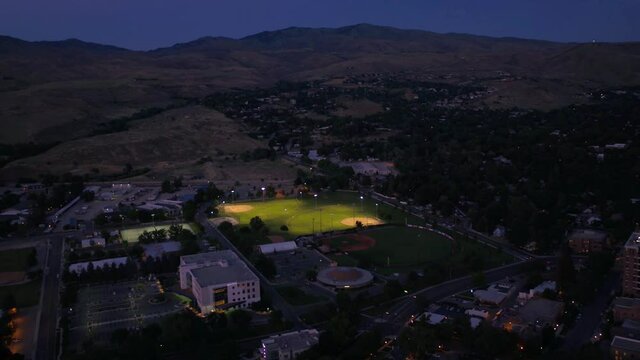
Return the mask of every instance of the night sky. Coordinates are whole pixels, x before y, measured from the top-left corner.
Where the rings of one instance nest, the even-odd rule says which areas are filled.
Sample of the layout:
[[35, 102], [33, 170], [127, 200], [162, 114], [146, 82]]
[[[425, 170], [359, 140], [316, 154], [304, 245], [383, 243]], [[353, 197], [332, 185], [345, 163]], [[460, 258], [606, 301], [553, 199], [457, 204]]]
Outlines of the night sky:
[[509, 36], [560, 41], [640, 41], [640, 0], [393, 0], [161, 0], [3, 0], [0, 6], [0, 34], [31, 40], [59, 40], [72, 38], [136, 49], [148, 49], [167, 46], [205, 36], [224, 36], [237, 38], [266, 30], [274, 30], [292, 26], [313, 27], [336, 27], [361, 23], [367, 23], [442, 32], [453, 32], [495, 36]]

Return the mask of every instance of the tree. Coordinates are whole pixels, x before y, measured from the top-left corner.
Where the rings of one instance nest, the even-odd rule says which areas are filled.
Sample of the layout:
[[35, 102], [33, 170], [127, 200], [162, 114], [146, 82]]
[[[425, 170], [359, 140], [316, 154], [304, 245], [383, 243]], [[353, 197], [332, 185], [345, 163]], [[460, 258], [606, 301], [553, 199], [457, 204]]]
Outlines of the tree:
[[175, 188], [171, 181], [172, 180], [166, 179], [161, 183], [161, 192], [166, 193], [171, 193], [175, 192]]
[[195, 202], [191, 200], [189, 200], [183, 204], [183, 210], [182, 208], [183, 214], [183, 218], [187, 221], [193, 221], [197, 210], [197, 206]]
[[250, 219], [250, 226], [252, 230], [257, 232], [258, 231], [262, 229], [265, 225], [261, 218], [258, 216], [256, 216]]
[[273, 278], [277, 273], [277, 269], [273, 260], [269, 258], [262, 254], [259, 254], [255, 262], [256, 267], [265, 277], [269, 278]]
[[37, 259], [37, 253], [35, 249], [33, 247], [29, 253], [27, 260], [27, 266], [30, 268], [36, 266], [38, 262]]
[[95, 198], [95, 193], [92, 191], [83, 191], [81, 195], [81, 199], [86, 202], [90, 202], [94, 200]]
[[472, 280], [473, 280], [474, 287], [478, 288], [482, 288], [486, 287], [487, 284], [486, 279], [484, 272], [479, 271], [473, 274]]

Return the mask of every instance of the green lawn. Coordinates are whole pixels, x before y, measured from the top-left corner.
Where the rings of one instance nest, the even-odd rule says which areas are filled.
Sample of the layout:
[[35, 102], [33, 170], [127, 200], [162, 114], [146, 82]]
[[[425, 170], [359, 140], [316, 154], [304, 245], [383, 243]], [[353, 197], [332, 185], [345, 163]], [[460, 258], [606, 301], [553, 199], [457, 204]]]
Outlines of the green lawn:
[[[138, 242], [139, 236], [145, 231], [152, 231], [156, 229], [164, 229], [168, 231], [171, 225], [172, 224], [167, 225], [147, 226], [137, 228], [127, 229], [121, 230], [120, 233], [123, 241], [127, 241], [129, 243], [134, 243]], [[180, 223], [184, 228], [192, 232], [197, 234], [199, 232], [198, 227], [191, 223]]]
[[14, 296], [18, 307], [26, 307], [38, 305], [39, 301], [41, 285], [41, 280], [36, 280], [24, 284], [7, 286], [0, 286], [0, 301], [10, 294]]
[[34, 248], [30, 246], [30, 248], [15, 249], [3, 251], [0, 252], [0, 272], [7, 272], [24, 271], [27, 269], [28, 259], [29, 255]]
[[[426, 266], [433, 265], [448, 268], [455, 274], [463, 273], [474, 267], [491, 268], [513, 261], [509, 256], [499, 251], [463, 237], [454, 237], [455, 242], [440, 234], [430, 231], [400, 226], [394, 226], [368, 230], [361, 233], [376, 239], [376, 245], [366, 250], [350, 252], [349, 256], [341, 255], [331, 255], [332, 259], [337, 261], [339, 265], [352, 265], [361, 261], [367, 262], [377, 268], [378, 272], [385, 274], [415, 270], [421, 271]], [[332, 245], [338, 245], [343, 242], [350, 243], [354, 241], [347, 236], [332, 239]]]
[[[368, 249], [354, 252], [351, 255], [357, 258], [368, 258], [375, 266], [394, 267], [400, 267], [411, 266], [447, 258], [451, 256], [452, 252], [452, 244], [450, 240], [443, 236], [433, 232], [419, 229], [401, 226], [393, 226], [365, 231], [361, 234], [371, 237], [376, 240], [376, 245]], [[353, 240], [340, 237], [332, 240], [332, 244], [338, 245], [345, 240], [348, 243]]]
[[[345, 192], [325, 192], [318, 194], [317, 199], [310, 195], [306, 195], [301, 198], [292, 198], [262, 201], [242, 202], [237, 202], [220, 206], [220, 216], [233, 217], [242, 225], [248, 225], [251, 218], [258, 216], [263, 220], [270, 230], [270, 234], [291, 238], [301, 235], [353, 228], [353, 224], [344, 224], [340, 221], [347, 221], [359, 218], [369, 218], [362, 221], [365, 226], [369, 220], [371, 225], [376, 221], [384, 223], [404, 223], [408, 221], [413, 224], [421, 223], [420, 219], [388, 206], [381, 203], [377, 206], [375, 200], [368, 198], [361, 200], [359, 193]], [[244, 205], [250, 210], [242, 212], [236, 212], [231, 208], [236, 205]], [[283, 231], [279, 228], [283, 225], [288, 226], [288, 231]]]
[[324, 300], [323, 298], [308, 294], [296, 287], [290, 286], [277, 287], [278, 293], [290, 304], [294, 306], [306, 305], [319, 302]]

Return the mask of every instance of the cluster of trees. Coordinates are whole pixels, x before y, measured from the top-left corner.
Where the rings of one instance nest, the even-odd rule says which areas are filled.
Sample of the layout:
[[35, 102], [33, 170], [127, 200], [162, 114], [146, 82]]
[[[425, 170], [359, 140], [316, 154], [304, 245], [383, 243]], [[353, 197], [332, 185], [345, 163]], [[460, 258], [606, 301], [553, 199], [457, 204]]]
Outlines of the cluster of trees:
[[320, 160], [318, 163], [318, 169], [320, 170], [321, 174], [310, 172], [312, 173], [307, 173], [299, 169], [297, 176], [293, 184], [297, 186], [304, 184], [314, 189], [327, 188], [333, 190], [350, 188], [350, 181], [355, 174], [352, 168], [348, 166], [344, 167], [341, 167], [327, 160]]
[[277, 274], [277, 269], [273, 260], [266, 256], [255, 252], [255, 248], [268, 233], [268, 229], [260, 217], [256, 216], [250, 220], [250, 226], [243, 226], [236, 230], [231, 223], [225, 221], [217, 227], [237, 247], [239, 251], [249, 259], [264, 276], [271, 278]]
[[180, 189], [182, 186], [182, 177], [177, 177], [172, 180], [170, 179], [165, 179], [161, 184], [161, 192], [164, 193], [173, 193]]
[[337, 295], [336, 301], [337, 307], [337, 312], [329, 321], [325, 332], [320, 335], [319, 343], [302, 354], [299, 359], [303, 360], [320, 359], [361, 359], [368, 358], [368, 355], [376, 351], [381, 343], [381, 335], [373, 330], [357, 335], [357, 326], [359, 322], [359, 317], [358, 308], [351, 297], [346, 292], [342, 292]]
[[152, 257], [148, 257], [140, 262], [140, 270], [144, 275], [153, 274], [172, 273], [176, 273], [179, 266], [180, 260], [179, 256], [176, 254], [163, 254], [161, 258]]

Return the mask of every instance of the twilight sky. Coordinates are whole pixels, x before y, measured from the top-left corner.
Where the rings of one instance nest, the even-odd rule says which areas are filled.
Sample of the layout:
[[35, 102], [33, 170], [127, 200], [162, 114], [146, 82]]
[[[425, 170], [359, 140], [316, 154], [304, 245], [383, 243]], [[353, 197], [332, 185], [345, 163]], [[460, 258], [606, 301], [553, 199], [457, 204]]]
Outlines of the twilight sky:
[[496, 36], [509, 36], [560, 41], [640, 41], [640, 0], [3, 0], [0, 9], [0, 34], [31, 40], [59, 40], [72, 38], [136, 49], [149, 49], [192, 40], [206, 35], [217, 36], [240, 37], [266, 30], [274, 30], [292, 26], [317, 27], [336, 27], [364, 22], [368, 23], [441, 32], [454, 32]]

